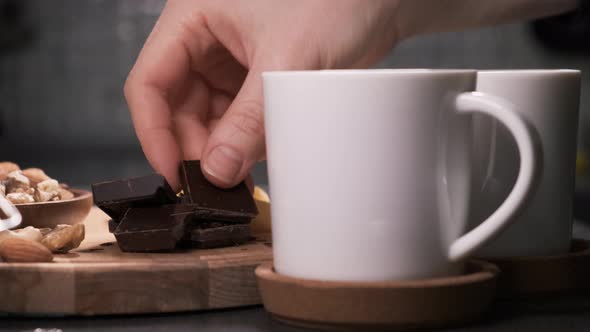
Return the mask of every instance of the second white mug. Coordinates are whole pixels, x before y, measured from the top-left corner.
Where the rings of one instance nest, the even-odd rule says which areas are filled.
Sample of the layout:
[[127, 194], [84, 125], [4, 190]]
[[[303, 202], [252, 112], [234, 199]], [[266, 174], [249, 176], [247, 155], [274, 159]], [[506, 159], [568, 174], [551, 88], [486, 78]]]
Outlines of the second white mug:
[[[569, 251], [572, 237], [572, 205], [574, 191], [578, 120], [580, 93], [580, 72], [576, 70], [491, 70], [478, 72], [477, 91], [491, 94], [501, 97], [511, 104], [513, 109], [523, 118], [534, 133], [534, 137], [541, 151], [538, 186], [523, 212], [517, 216], [514, 224], [510, 226], [495, 240], [487, 244], [477, 253], [481, 256], [495, 257], [549, 255], [563, 254]], [[488, 117], [475, 116], [475, 148], [476, 154], [475, 197], [472, 221], [474, 226], [491, 214], [503, 201], [515, 182], [519, 171], [519, 155], [517, 146], [510, 133], [503, 125]]]

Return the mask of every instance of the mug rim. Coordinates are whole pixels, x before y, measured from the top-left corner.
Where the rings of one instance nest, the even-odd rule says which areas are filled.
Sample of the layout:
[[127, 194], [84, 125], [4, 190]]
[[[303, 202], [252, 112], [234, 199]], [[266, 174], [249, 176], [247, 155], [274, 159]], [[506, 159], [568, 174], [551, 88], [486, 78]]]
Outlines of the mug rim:
[[335, 75], [342, 76], [397, 76], [410, 75], [425, 76], [454, 75], [477, 74], [477, 69], [453, 69], [419, 68], [382, 68], [380, 69], [332, 69], [310, 70], [271, 70], [262, 72], [262, 77], [276, 77], [295, 76], [299, 77], [304, 76], [331, 76]]
[[568, 75], [577, 76], [581, 75], [581, 71], [576, 69], [559, 68], [561, 69], [500, 69], [480, 70], [476, 71], [478, 76], [500, 76], [498, 75], [506, 76], [510, 75], [529, 76], [557, 75]]

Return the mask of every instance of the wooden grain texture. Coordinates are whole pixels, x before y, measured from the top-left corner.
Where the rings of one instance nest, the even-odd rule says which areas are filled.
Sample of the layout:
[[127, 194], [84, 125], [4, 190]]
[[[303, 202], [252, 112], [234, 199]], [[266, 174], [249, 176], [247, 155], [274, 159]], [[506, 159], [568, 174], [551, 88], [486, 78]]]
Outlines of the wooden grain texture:
[[0, 312], [24, 314], [87, 315], [151, 313], [185, 311], [244, 306], [261, 304], [254, 270], [259, 264], [271, 261], [272, 257], [268, 234], [257, 235], [255, 239], [241, 246], [204, 250], [190, 250], [171, 253], [125, 253], [120, 251], [112, 234], [108, 233], [107, 216], [94, 207], [86, 220], [86, 238], [80, 247], [69, 254], [57, 255], [54, 263], [0, 263]]

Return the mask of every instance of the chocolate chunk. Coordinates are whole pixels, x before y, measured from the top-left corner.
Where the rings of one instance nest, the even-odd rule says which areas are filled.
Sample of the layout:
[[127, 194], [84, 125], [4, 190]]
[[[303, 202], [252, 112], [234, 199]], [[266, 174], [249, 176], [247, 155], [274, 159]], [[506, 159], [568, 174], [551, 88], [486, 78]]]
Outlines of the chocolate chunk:
[[175, 194], [163, 176], [156, 174], [121, 180], [110, 181], [92, 184], [94, 203], [118, 223], [129, 207], [142, 207], [167, 204], [176, 202], [177, 198]]
[[111, 218], [108, 222], [108, 228], [110, 233], [114, 233], [119, 223], [112, 219]]
[[215, 221], [200, 221], [192, 226], [187, 235], [193, 247], [205, 249], [229, 246], [242, 244], [246, 242], [250, 239], [250, 227], [246, 224], [231, 224]]
[[254, 199], [244, 182], [242, 182], [233, 188], [225, 189], [219, 188], [212, 184], [206, 179], [201, 170], [200, 161], [196, 160], [186, 160], [181, 163], [180, 177], [184, 193], [183, 202], [193, 206], [199, 218], [240, 222], [247, 222], [256, 216], [258, 212]]
[[185, 195], [179, 200], [164, 178], [157, 174], [135, 178], [92, 184], [95, 203], [113, 219], [109, 223], [109, 230], [114, 234], [122, 251], [138, 251], [142, 252], [171, 250], [182, 244], [190, 243], [191, 247], [204, 248], [213, 248], [244, 243], [250, 239], [250, 229], [247, 223], [258, 214], [257, 208], [252, 195], [244, 183], [229, 189], [221, 189], [208, 182], [202, 173], [199, 161], [183, 161], [180, 174]]
[[245, 223], [249, 223], [252, 218], [248, 215], [227, 211], [198, 207], [188, 204], [188, 206], [193, 206], [194, 218], [202, 220], [212, 220], [223, 221], [223, 222], [240, 224]]
[[185, 233], [185, 225], [192, 215], [192, 209], [188, 208], [184, 205], [175, 204], [173, 205], [165, 205], [157, 207], [139, 208], [129, 208], [118, 225], [114, 233], [120, 248], [123, 251], [133, 251], [138, 252], [161, 251], [172, 250], [183, 237]]

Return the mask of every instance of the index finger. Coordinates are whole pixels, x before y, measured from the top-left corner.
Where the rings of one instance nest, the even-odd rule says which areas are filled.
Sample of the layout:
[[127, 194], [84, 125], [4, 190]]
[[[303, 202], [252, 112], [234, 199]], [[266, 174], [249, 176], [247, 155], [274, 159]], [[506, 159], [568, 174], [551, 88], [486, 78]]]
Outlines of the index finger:
[[186, 78], [190, 70], [190, 57], [187, 50], [184, 46], [180, 35], [176, 35], [167, 30], [171, 27], [165, 25], [165, 12], [164, 12], [149, 37], [139, 55], [137, 60], [128, 77], [125, 86], [125, 94], [136, 133], [146, 157], [155, 170], [165, 176], [173, 188], [179, 189], [178, 166], [181, 156], [181, 150], [174, 134], [172, 114], [168, 100], [168, 96], [176, 90]]

